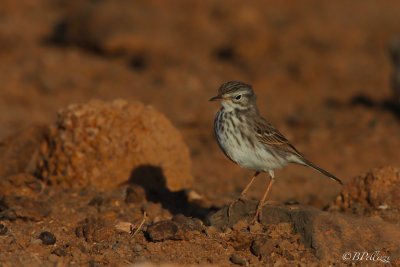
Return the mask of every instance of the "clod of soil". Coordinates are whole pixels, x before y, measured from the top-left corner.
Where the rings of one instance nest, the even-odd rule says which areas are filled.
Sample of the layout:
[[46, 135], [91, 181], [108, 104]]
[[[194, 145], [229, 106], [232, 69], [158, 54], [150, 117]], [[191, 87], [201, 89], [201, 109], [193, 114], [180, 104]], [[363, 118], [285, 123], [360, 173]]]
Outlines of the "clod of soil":
[[384, 167], [375, 169], [356, 178], [344, 187], [342, 191], [335, 201], [329, 208], [331, 210], [339, 210], [343, 212], [351, 213], [359, 215], [374, 216], [378, 215], [379, 216], [386, 221], [394, 223], [400, 224], [400, 169], [392, 167]]
[[137, 102], [132, 104], [122, 100], [117, 100], [110, 103], [99, 101], [92, 101], [86, 104], [79, 104], [71, 105], [59, 112], [56, 124], [52, 126], [49, 134], [41, 146], [38, 173], [44, 179], [53, 183], [65, 183], [71, 186], [88, 185], [88, 184], [102, 188], [114, 187], [127, 182], [140, 184], [153, 189], [167, 188], [171, 191], [177, 191], [188, 187], [192, 184], [191, 165], [188, 148], [184, 143], [181, 135], [172, 125], [165, 116], [158, 112], [153, 108]]

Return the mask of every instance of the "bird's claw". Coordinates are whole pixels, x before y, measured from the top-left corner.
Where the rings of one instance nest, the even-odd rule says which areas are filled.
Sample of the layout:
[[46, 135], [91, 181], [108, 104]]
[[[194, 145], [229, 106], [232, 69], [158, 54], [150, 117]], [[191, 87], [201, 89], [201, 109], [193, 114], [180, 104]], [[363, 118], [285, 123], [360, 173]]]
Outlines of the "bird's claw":
[[250, 224], [254, 224], [256, 222], [261, 222], [262, 218], [262, 209], [265, 204], [261, 204], [260, 202], [257, 207], [256, 212], [251, 222], [250, 223]]

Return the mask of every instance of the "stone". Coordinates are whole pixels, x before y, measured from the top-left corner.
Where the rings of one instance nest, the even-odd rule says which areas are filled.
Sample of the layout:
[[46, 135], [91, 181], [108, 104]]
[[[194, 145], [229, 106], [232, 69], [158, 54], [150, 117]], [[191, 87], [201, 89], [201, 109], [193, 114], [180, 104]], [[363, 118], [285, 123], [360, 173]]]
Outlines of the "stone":
[[187, 217], [181, 214], [179, 214], [174, 216], [171, 220], [166, 220], [157, 222], [151, 225], [147, 229], [147, 234], [151, 241], [177, 240], [191, 240], [194, 236], [206, 231], [206, 228], [200, 220], [196, 218]]
[[176, 234], [178, 233], [178, 224], [172, 221], [168, 220], [169, 221], [161, 221], [149, 226], [147, 229], [147, 233], [151, 241], [162, 241], [170, 239], [174, 239]]
[[51, 208], [46, 201], [37, 200], [33, 198], [14, 195], [16, 196], [6, 196], [2, 200], [0, 196], [0, 219], [14, 220], [19, 219], [33, 221], [39, 221], [48, 216], [51, 212]]
[[67, 253], [65, 248], [63, 247], [58, 247], [54, 249], [54, 251], [53, 249], [51, 253], [56, 255], [60, 257], [66, 256]]
[[[336, 261], [340, 258], [343, 251], [388, 251], [394, 255], [400, 254], [400, 228], [395, 225], [379, 219], [362, 217], [357, 217], [350, 215], [322, 211], [312, 207], [297, 205], [293, 206], [283, 205], [266, 205], [263, 210], [263, 215], [261, 222], [265, 228], [270, 229], [273, 225], [278, 226], [289, 225], [292, 230], [301, 237], [301, 242], [305, 247], [313, 249], [317, 258], [324, 261]], [[226, 207], [211, 215], [208, 219], [209, 224], [219, 229], [226, 229], [231, 227], [242, 219], [234, 213], [244, 214], [248, 214], [245, 218], [249, 221], [254, 213], [255, 207], [254, 203], [244, 203], [240, 205], [234, 205], [232, 211], [232, 216], [227, 218]], [[288, 243], [274, 244], [272, 240], [278, 240], [282, 239], [283, 232], [289, 241], [291, 234], [287, 230], [271, 232], [271, 241], [261, 240], [254, 241], [251, 247], [252, 253], [258, 256], [271, 253], [275, 246], [285, 252], [284, 246], [288, 246]]]
[[115, 225], [116, 230], [121, 232], [130, 233], [131, 233], [133, 228], [134, 228], [134, 225], [132, 223], [128, 222], [121, 221], [119, 222]]
[[127, 183], [140, 185], [147, 189], [158, 190], [165, 188], [171, 191], [178, 191], [190, 187], [192, 183], [191, 164], [189, 150], [184, 142], [181, 134], [164, 115], [160, 113], [150, 106], [146, 106], [138, 102], [130, 103], [123, 100], [116, 100], [112, 102], [94, 101], [84, 104], [73, 104], [59, 111], [56, 123], [51, 126], [49, 133], [41, 145], [37, 169], [41, 178], [48, 182], [58, 184], [64, 184], [72, 187], [89, 185], [108, 190]]
[[43, 245], [54, 245], [56, 242], [56, 237], [52, 233], [48, 231], [45, 231], [40, 233], [39, 238], [42, 242]]
[[249, 264], [246, 258], [238, 254], [232, 254], [230, 257], [230, 261], [235, 264], [238, 265], [242, 266], [246, 266], [249, 265]]
[[134, 246], [134, 251], [137, 253], [141, 252], [143, 249], [141, 245], [137, 244]]
[[104, 242], [112, 244], [115, 237], [115, 228], [110, 226], [106, 221], [101, 218], [89, 217], [79, 223], [75, 230], [76, 237], [83, 237], [87, 242], [100, 243]]
[[344, 212], [358, 215], [373, 216], [379, 215], [383, 220], [394, 223], [400, 226], [400, 169], [392, 167], [384, 167], [382, 168], [378, 168], [354, 178], [352, 181], [344, 186], [341, 192], [330, 206], [329, 210], [334, 211], [338, 210]]

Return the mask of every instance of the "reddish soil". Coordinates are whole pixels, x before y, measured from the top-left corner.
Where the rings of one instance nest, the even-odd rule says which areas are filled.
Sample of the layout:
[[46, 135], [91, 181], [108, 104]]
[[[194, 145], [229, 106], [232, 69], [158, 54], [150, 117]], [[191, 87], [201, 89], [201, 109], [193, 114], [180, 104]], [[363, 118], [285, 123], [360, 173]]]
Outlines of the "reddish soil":
[[[341, 259], [345, 251], [381, 251], [394, 264], [400, 260], [400, 223], [399, 190], [400, 106], [395, 82], [400, 72], [392, 46], [390, 59], [388, 45], [400, 34], [399, 1], [393, 1], [281, 1], [272, 3], [233, 1], [150, 1], [104, 0], [100, 1], [34, 0], [17, 1], [2, 0], [0, 10], [0, 266], [129, 265], [133, 263], [161, 263], [226, 266], [235, 264], [261, 266], [352, 264]], [[213, 118], [219, 107], [207, 100], [216, 93], [219, 84], [228, 80], [241, 80], [252, 84], [257, 94], [260, 111], [309, 159], [341, 178], [345, 184], [343, 188], [310, 169], [292, 165], [276, 172], [277, 181], [272, 189], [263, 219], [259, 224], [249, 225], [246, 220], [266, 187], [266, 175], [260, 176], [248, 194], [249, 200], [235, 206], [233, 220], [226, 219], [225, 205], [235, 199], [253, 174], [236, 166], [222, 155], [213, 137]], [[67, 108], [74, 103], [89, 105], [90, 116], [70, 115]], [[121, 99], [134, 106], [130, 112], [112, 104], [115, 99]], [[91, 140], [89, 128], [101, 132], [99, 139]], [[73, 126], [63, 124], [63, 117], [74, 121]], [[144, 217], [144, 224], [136, 231]]]

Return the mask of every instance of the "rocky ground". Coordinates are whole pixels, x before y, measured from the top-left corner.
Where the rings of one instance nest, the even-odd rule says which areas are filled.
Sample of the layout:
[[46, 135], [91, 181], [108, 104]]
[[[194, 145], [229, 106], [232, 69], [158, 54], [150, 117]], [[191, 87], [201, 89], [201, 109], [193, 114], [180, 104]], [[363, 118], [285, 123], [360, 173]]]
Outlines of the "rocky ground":
[[[2, 0], [0, 10], [0, 266], [140, 265], [163, 264], [218, 266], [269, 266], [384, 265], [388, 256], [392, 265], [400, 264], [400, 188], [399, 149], [400, 145], [399, 70], [400, 49], [399, 1], [354, 1], [347, 3], [320, 1], [245, 2], [239, 1], [131, 1]], [[213, 137], [213, 118], [218, 107], [207, 101], [226, 80], [241, 80], [253, 84], [261, 112], [310, 159], [332, 172], [345, 182], [343, 187], [304, 167], [292, 166], [276, 172], [277, 179], [260, 223], [248, 224], [266, 184], [265, 176], [260, 176], [245, 200], [234, 205], [232, 216], [228, 218], [226, 205], [236, 198], [252, 174], [234, 165], [220, 151]], [[370, 252], [379, 251], [379, 260], [348, 260], [346, 252]]]

